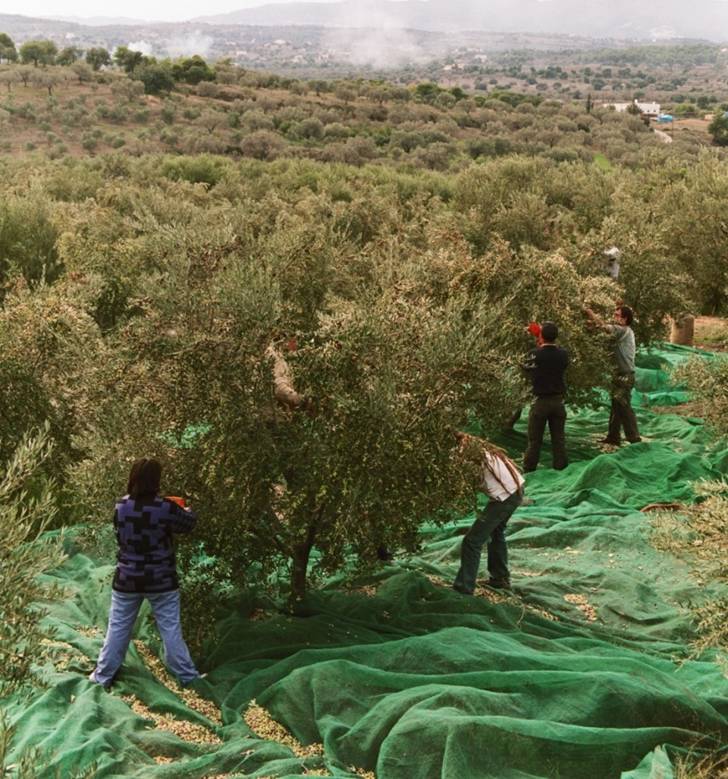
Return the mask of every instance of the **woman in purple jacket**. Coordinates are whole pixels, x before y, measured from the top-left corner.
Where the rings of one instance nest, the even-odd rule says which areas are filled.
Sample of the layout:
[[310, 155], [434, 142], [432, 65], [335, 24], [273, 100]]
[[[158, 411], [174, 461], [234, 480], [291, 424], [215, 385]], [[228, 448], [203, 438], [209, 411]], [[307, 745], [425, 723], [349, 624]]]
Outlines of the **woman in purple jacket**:
[[165, 663], [182, 684], [187, 684], [200, 676], [191, 658], [181, 633], [179, 588], [172, 534], [190, 532], [197, 521], [195, 513], [159, 495], [162, 466], [154, 459], [140, 459], [133, 464], [128, 481], [128, 494], [117, 502], [113, 519], [118, 545], [117, 565], [114, 576], [108, 627], [104, 645], [90, 680], [108, 688], [123, 662], [142, 600], [149, 600], [164, 646]]

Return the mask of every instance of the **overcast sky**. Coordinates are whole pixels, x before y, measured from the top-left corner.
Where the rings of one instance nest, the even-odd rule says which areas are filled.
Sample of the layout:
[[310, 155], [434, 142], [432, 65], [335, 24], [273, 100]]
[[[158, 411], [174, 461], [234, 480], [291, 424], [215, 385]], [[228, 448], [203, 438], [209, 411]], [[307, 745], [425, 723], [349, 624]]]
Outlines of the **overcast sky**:
[[[301, 2], [305, 0], [206, 0], [202, 2], [198, 0], [127, 0], [111, 2], [107, 0], [0, 0], [0, 13], [36, 16], [65, 17], [69, 16], [88, 17], [124, 17], [151, 20], [174, 21], [229, 12], [262, 5], [272, 2]], [[310, 2], [323, 2], [327, 0], [306, 0]]]

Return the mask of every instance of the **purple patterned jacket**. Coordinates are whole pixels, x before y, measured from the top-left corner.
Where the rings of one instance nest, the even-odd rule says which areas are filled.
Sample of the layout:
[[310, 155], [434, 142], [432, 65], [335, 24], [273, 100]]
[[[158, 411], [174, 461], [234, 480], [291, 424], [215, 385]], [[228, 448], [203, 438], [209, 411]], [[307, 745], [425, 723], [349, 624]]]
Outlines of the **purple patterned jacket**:
[[127, 495], [117, 502], [113, 519], [118, 545], [117, 565], [113, 581], [113, 589], [120, 592], [139, 593], [157, 593], [175, 590], [179, 587], [172, 536], [176, 533], [188, 533], [194, 528], [197, 518], [194, 512], [181, 508], [175, 503], [159, 496], [151, 499], [135, 500]]

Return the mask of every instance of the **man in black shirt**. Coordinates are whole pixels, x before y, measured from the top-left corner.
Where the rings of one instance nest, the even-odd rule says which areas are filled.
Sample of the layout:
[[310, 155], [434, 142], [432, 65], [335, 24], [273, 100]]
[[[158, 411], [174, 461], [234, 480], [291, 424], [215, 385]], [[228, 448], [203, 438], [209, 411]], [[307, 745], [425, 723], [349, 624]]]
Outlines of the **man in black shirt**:
[[566, 391], [564, 375], [569, 363], [569, 353], [555, 344], [558, 334], [558, 327], [553, 322], [544, 322], [541, 328], [541, 336], [544, 344], [531, 352], [525, 369], [531, 380], [535, 399], [531, 407], [528, 424], [528, 445], [524, 457], [524, 472], [535, 471], [538, 464], [546, 423], [550, 432], [554, 469], [562, 471], [568, 464], [564, 433], [566, 414], [564, 399]]

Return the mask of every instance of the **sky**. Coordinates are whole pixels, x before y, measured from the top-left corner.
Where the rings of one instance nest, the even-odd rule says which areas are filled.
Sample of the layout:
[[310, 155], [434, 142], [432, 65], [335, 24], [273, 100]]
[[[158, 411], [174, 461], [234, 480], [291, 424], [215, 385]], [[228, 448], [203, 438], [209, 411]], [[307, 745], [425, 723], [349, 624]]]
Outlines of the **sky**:
[[135, 18], [143, 20], [178, 21], [196, 17], [214, 15], [262, 5], [271, 2], [324, 2], [328, 0], [203, 0], [128, 0], [109, 2], [109, 0], [0, 0], [0, 13], [30, 16], [69, 17], [116, 17]]

